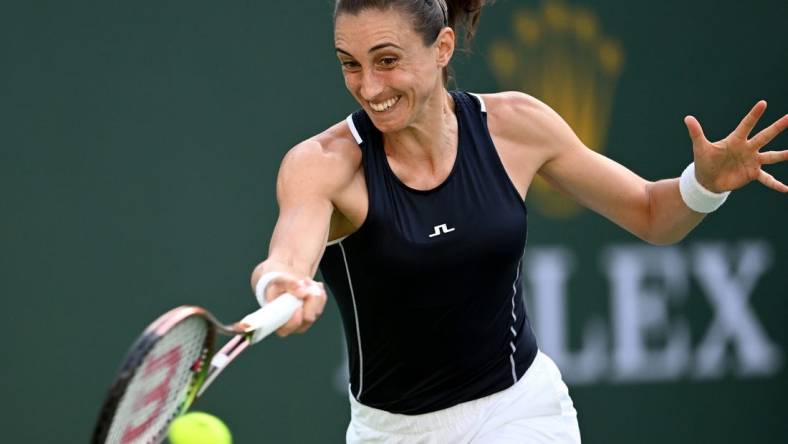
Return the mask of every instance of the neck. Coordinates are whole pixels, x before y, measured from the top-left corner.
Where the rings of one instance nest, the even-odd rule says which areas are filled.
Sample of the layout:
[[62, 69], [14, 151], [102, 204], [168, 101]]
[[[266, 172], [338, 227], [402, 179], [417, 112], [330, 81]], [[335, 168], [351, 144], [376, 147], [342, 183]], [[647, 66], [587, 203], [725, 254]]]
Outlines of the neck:
[[457, 124], [454, 109], [454, 101], [445, 89], [441, 85], [440, 92], [430, 98], [422, 111], [407, 128], [394, 132], [383, 134], [384, 147], [387, 156], [397, 164], [413, 170], [437, 172], [447, 163], [452, 164], [456, 153], [457, 135]]

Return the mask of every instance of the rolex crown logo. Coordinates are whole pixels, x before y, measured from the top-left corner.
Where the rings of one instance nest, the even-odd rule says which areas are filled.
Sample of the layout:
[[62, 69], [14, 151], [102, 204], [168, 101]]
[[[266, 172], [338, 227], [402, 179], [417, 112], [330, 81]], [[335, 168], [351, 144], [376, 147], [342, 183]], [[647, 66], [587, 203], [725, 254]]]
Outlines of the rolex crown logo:
[[[620, 43], [602, 33], [596, 15], [585, 7], [570, 6], [559, 0], [545, 0], [539, 10], [521, 9], [513, 14], [511, 38], [494, 41], [488, 51], [489, 62], [500, 87], [523, 91], [545, 102], [560, 114], [588, 147], [601, 152], [605, 142], [616, 84], [623, 66], [624, 58]], [[537, 175], [529, 190], [538, 210], [549, 217], [563, 218], [576, 214], [580, 207]]]

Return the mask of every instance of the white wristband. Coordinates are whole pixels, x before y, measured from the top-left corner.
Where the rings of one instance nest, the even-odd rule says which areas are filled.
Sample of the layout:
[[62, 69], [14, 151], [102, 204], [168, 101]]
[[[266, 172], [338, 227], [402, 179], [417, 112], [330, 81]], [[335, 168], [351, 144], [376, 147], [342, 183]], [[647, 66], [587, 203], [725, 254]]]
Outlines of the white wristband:
[[268, 272], [263, 275], [258, 281], [255, 288], [255, 295], [258, 302], [261, 307], [265, 306], [267, 302], [266, 297], [266, 290], [269, 284], [275, 279], [279, 277], [284, 275], [284, 273], [278, 272]]
[[685, 204], [691, 209], [700, 213], [710, 213], [718, 209], [726, 200], [731, 191], [716, 193], [710, 191], [701, 185], [696, 179], [694, 161], [688, 165], [681, 175], [679, 185], [680, 193]]

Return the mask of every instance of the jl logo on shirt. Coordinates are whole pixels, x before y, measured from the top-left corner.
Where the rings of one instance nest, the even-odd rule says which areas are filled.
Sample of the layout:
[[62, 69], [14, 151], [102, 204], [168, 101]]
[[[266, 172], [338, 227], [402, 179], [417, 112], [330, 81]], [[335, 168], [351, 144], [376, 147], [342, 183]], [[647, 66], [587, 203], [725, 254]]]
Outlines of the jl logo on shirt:
[[455, 230], [455, 228], [449, 228], [448, 229], [447, 224], [442, 224], [434, 227], [434, 233], [428, 236], [431, 238], [434, 237], [451, 232]]

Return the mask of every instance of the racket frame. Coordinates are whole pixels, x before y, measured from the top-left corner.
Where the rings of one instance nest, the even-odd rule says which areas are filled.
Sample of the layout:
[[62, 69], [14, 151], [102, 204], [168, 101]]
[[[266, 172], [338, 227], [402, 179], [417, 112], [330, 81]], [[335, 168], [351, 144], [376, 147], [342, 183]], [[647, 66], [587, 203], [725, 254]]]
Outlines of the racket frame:
[[[174, 308], [157, 318], [138, 338], [127, 353], [120, 370], [109, 390], [101, 409], [91, 442], [95, 444], [104, 444], [115, 417], [118, 406], [123, 399], [130, 384], [153, 348], [169, 331], [182, 322], [192, 317], [200, 317], [206, 321], [207, 329], [200, 358], [191, 365], [193, 374], [186, 396], [166, 424], [186, 411], [198, 396], [199, 397], [232, 360], [251, 345], [258, 342], [284, 324], [297, 309], [302, 306], [302, 301], [292, 295], [285, 293], [278, 298], [232, 325], [223, 325], [209, 312], [203, 308], [195, 306], [182, 306]], [[236, 335], [214, 354], [218, 333], [226, 335]], [[155, 436], [155, 443], [163, 440], [166, 427]]]
[[206, 310], [200, 307], [192, 306], [179, 306], [163, 314], [147, 327], [130, 348], [126, 355], [115, 379], [109, 389], [102, 405], [91, 442], [97, 444], [103, 444], [106, 440], [121, 401], [123, 400], [128, 388], [137, 372], [142, 371], [142, 364], [156, 345], [173, 327], [190, 318], [195, 316], [203, 318], [206, 323], [206, 334], [203, 342], [201, 355], [192, 366], [193, 375], [186, 396], [173, 415], [173, 418], [186, 411], [196, 397], [198, 391], [206, 377], [209, 369], [208, 361], [216, 347], [217, 331], [225, 332], [228, 328], [222, 325]]

